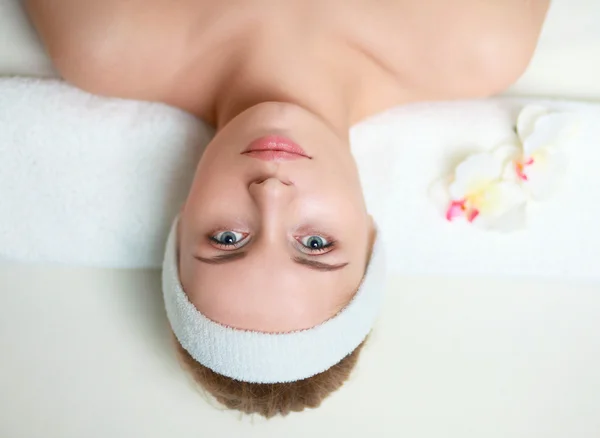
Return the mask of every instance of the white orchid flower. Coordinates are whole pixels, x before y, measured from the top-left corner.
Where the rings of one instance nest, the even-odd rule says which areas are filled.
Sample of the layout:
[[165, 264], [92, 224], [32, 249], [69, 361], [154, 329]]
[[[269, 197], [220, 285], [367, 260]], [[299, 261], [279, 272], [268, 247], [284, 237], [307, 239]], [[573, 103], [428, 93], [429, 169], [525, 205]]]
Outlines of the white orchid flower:
[[575, 130], [574, 120], [571, 114], [551, 112], [546, 108], [535, 105], [530, 105], [523, 108], [519, 114], [516, 129], [519, 140], [516, 144], [503, 145], [490, 152], [471, 155], [458, 165], [451, 177], [434, 185], [430, 194], [435, 202], [442, 206], [445, 218], [450, 222], [461, 219], [487, 229], [511, 231], [524, 227], [527, 201], [531, 199], [539, 200], [553, 193], [561, 181], [566, 168], [566, 157], [562, 147]]
[[522, 188], [515, 181], [502, 181], [502, 177], [506, 162], [500, 155], [493, 153], [479, 153], [468, 157], [456, 168], [455, 173], [450, 182], [441, 182], [434, 186], [432, 194], [444, 206], [444, 215], [449, 222], [461, 219], [484, 228], [508, 231], [523, 227], [524, 221], [524, 210], [526, 198]]
[[567, 161], [566, 156], [562, 148], [565, 142], [574, 131], [573, 117], [568, 113], [552, 113], [542, 106], [531, 105], [526, 107], [520, 112], [517, 123], [517, 132], [522, 148], [519, 152], [515, 151], [504, 177], [519, 181], [532, 198], [538, 200], [546, 198], [557, 190], [566, 169]]

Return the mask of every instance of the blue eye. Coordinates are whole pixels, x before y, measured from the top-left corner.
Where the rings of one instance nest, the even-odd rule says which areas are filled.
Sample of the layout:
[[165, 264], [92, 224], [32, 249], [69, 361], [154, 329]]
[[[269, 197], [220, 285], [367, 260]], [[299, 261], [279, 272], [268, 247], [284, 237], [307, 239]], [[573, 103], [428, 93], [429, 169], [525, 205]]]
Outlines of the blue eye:
[[218, 248], [230, 250], [233, 249], [237, 249], [241, 247], [246, 243], [248, 235], [247, 233], [242, 233], [228, 230], [228, 231], [219, 232], [210, 237], [210, 239]]
[[313, 250], [320, 250], [327, 246], [328, 244], [327, 240], [319, 236], [309, 236], [301, 239], [301, 243], [307, 248]]
[[334, 246], [334, 241], [324, 237], [317, 235], [311, 235], [296, 239], [301, 243], [303, 251], [311, 253], [317, 253], [322, 254], [329, 251], [328, 250]]

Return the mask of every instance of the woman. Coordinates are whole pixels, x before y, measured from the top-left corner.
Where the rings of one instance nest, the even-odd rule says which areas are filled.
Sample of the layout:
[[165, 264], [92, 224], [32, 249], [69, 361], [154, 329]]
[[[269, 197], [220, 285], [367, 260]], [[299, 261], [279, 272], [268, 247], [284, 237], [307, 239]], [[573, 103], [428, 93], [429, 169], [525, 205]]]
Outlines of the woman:
[[[270, 416], [315, 406], [344, 383], [354, 365], [370, 325], [355, 333], [345, 352], [329, 353], [319, 339], [343, 339], [336, 334], [317, 336], [315, 330], [344, 318], [369, 291], [365, 274], [377, 235], [363, 200], [358, 174], [349, 150], [349, 128], [360, 120], [390, 107], [417, 101], [486, 97], [505, 89], [521, 75], [533, 54], [549, 0], [460, 1], [424, 0], [313, 0], [266, 1], [152, 0], [27, 0], [29, 14], [62, 77], [76, 86], [96, 94], [163, 102], [184, 109], [212, 124], [217, 129], [199, 164], [190, 193], [172, 232], [166, 258], [164, 288], [168, 312], [183, 358], [198, 382], [228, 407]], [[313, 333], [311, 340], [322, 354], [314, 356], [317, 365], [294, 366], [313, 350], [272, 350], [254, 348], [244, 360], [259, 364], [258, 351], [270, 358], [250, 371], [230, 364], [246, 346], [238, 343], [245, 333], [256, 334], [264, 345], [281, 334]], [[266, 369], [282, 375], [271, 379]], [[347, 318], [351, 332], [356, 322]], [[289, 353], [289, 361], [276, 362]], [[371, 317], [358, 317], [363, 324]]]

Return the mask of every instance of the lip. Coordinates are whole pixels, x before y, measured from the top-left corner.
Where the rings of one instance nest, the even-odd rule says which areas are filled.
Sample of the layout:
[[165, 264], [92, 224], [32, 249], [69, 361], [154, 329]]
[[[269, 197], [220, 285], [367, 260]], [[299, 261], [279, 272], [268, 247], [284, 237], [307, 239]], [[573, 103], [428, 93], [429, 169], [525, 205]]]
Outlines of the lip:
[[266, 161], [284, 161], [295, 160], [305, 158], [311, 159], [301, 147], [291, 140], [285, 137], [276, 135], [270, 135], [254, 140], [242, 154]]

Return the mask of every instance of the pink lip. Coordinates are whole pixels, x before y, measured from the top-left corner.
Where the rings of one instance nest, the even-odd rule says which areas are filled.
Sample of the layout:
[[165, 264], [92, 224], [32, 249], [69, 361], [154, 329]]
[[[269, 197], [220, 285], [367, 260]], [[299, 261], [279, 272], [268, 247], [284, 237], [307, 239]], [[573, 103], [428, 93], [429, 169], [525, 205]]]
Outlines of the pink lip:
[[303, 158], [310, 158], [301, 147], [286, 137], [272, 135], [257, 139], [250, 144], [243, 154], [259, 159], [267, 161], [282, 161], [295, 160]]

